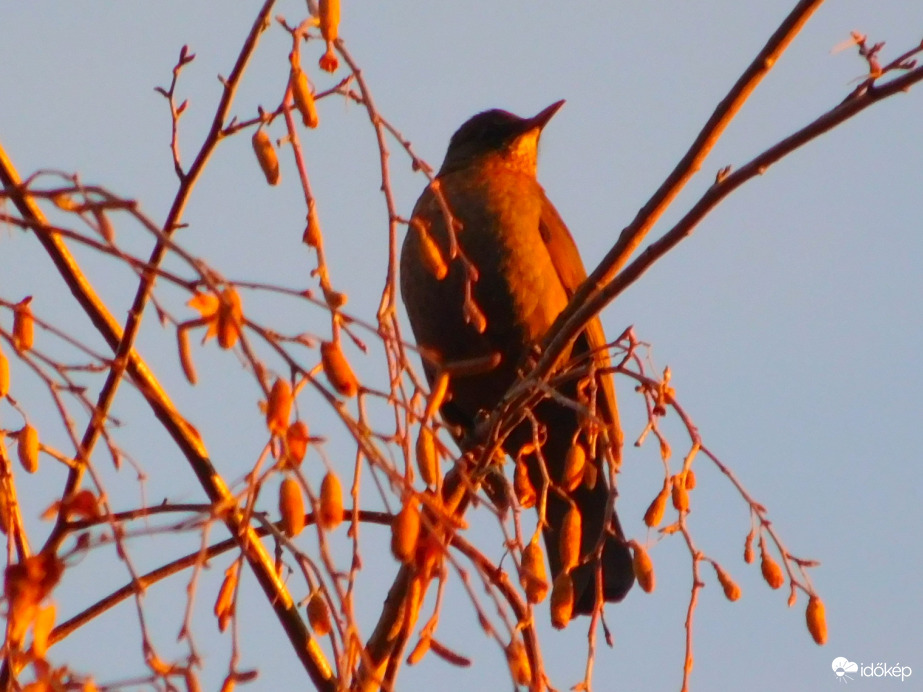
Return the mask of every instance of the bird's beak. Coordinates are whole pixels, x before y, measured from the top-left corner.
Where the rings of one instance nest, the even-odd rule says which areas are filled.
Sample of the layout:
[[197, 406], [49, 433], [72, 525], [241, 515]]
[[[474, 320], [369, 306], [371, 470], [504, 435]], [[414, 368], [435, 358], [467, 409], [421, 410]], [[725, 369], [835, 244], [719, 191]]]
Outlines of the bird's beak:
[[563, 99], [552, 104], [531, 118], [527, 120], [530, 130], [534, 128], [542, 129], [565, 103]]

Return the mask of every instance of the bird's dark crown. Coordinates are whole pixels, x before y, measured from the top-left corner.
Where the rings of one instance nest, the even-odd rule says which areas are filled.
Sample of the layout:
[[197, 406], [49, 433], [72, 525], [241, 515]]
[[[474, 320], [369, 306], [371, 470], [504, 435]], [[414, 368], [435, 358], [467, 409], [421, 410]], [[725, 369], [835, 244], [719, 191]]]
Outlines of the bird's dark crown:
[[440, 173], [446, 173], [464, 166], [482, 156], [494, 153], [501, 153], [513, 144], [522, 135], [536, 128], [541, 129], [564, 102], [558, 101], [531, 118], [523, 118], [502, 109], [492, 109], [476, 114], [466, 121], [451, 137], [445, 158]]

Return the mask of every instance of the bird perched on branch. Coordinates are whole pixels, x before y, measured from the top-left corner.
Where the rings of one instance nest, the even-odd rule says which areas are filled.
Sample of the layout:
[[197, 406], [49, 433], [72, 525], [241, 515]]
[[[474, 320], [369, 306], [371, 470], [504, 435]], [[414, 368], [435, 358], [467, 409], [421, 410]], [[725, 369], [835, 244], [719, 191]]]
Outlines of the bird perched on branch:
[[[518, 378], [586, 273], [571, 234], [536, 179], [538, 141], [543, 128], [565, 102], [559, 101], [529, 119], [499, 109], [474, 115], [455, 132], [434, 183], [429, 185], [417, 202], [401, 253], [401, 291], [415, 337], [424, 355], [424, 369], [431, 384], [440, 372], [449, 373], [448, 395], [440, 411], [463, 450], [476, 443], [475, 426], [495, 409]], [[634, 581], [630, 554], [613, 507], [605, 458], [617, 461], [621, 441], [612, 376], [595, 372], [610, 365], [601, 323], [594, 318], [571, 346], [569, 363], [582, 364], [581, 376], [561, 377], [554, 397], [544, 396], [502, 442], [503, 451], [526, 466], [529, 480], [540, 496], [546, 486], [543, 532], [553, 579], [567, 567], [574, 585], [574, 615], [592, 613], [597, 601], [596, 567], [601, 566], [603, 600], [621, 601]], [[575, 507], [582, 521], [578, 566], [562, 565], [561, 532], [566, 513]], [[586, 468], [576, 477], [565, 478], [568, 456], [578, 444], [586, 455]], [[450, 233], [446, 219], [454, 219]]]

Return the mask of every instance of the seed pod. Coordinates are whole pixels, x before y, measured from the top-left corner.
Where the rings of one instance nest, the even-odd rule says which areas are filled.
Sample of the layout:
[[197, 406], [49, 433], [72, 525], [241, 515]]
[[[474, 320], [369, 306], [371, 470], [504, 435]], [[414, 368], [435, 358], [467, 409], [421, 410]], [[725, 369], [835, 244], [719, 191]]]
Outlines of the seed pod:
[[688, 493], [685, 487], [684, 481], [679, 473], [672, 478], [672, 498], [673, 504], [677, 511], [681, 513], [688, 511], [689, 505]]
[[420, 514], [414, 498], [409, 497], [401, 510], [395, 518], [392, 524], [391, 551], [398, 560], [404, 563], [410, 563], [413, 559], [420, 532]]
[[309, 85], [307, 77], [303, 70], [298, 65], [293, 65], [290, 75], [290, 84], [295, 105], [302, 117], [303, 123], [307, 128], [316, 128], [319, 123], [314, 94]]
[[40, 445], [37, 430], [32, 426], [27, 424], [20, 430], [17, 450], [19, 459], [24, 469], [31, 474], [37, 471], [39, 463], [39, 449]]
[[432, 639], [424, 633], [420, 637], [417, 643], [407, 659], [407, 663], [412, 666], [420, 662], [431, 647]]
[[665, 479], [661, 490], [651, 503], [645, 513], [644, 518], [645, 524], [649, 527], [654, 527], [660, 524], [663, 517], [668, 496], [670, 495], [670, 484], [669, 479]]
[[292, 389], [288, 380], [281, 378], [277, 378], [274, 383], [270, 392], [266, 409], [266, 421], [271, 434], [283, 436], [287, 428], [292, 406]]
[[581, 512], [575, 507], [571, 507], [565, 515], [561, 527], [559, 538], [559, 552], [563, 571], [569, 571], [578, 565], [580, 557], [582, 521]]
[[761, 559], [761, 571], [765, 581], [769, 584], [772, 589], [778, 589], [784, 584], [785, 580], [783, 573], [779, 565], [773, 559], [764, 541], [761, 537], [760, 543]]
[[519, 639], [513, 639], [506, 648], [506, 655], [509, 667], [513, 680], [516, 685], [529, 685], [532, 681], [532, 670], [524, 644]]
[[320, 590], [313, 592], [307, 604], [307, 616], [312, 629], [317, 636], [326, 636], [332, 629], [332, 624], [328, 606]]
[[527, 509], [535, 506], [537, 499], [537, 493], [529, 478], [526, 462], [522, 460], [515, 462], [514, 477], [514, 491], [520, 506]]
[[0, 399], [5, 398], [9, 391], [10, 377], [9, 362], [1, 348], [0, 351]]
[[235, 562], [226, 572], [213, 608], [214, 613], [218, 620], [218, 625], [219, 631], [224, 632], [231, 619], [235, 612], [234, 599], [238, 578], [239, 571], [237, 562]]
[[649, 593], [653, 591], [655, 587], [655, 576], [652, 562], [646, 550], [636, 540], [629, 543], [633, 553], [632, 565], [635, 576], [640, 586], [645, 592]]
[[753, 542], [755, 535], [755, 529], [751, 529], [745, 540], [744, 561], [748, 564], [752, 564], [755, 559], [755, 556], [753, 548]]
[[229, 286], [222, 291], [217, 316], [217, 331], [218, 341], [221, 348], [227, 350], [235, 345], [239, 337], [241, 325], [243, 320], [241, 299], [233, 286]]
[[530, 603], [537, 604], [544, 600], [549, 588], [546, 574], [544, 556], [540, 545], [534, 540], [523, 549], [521, 566], [520, 581]]
[[337, 475], [329, 471], [324, 477], [321, 486], [319, 511], [317, 520], [321, 527], [328, 530], [336, 528], [343, 520], [344, 513], [341, 483]]
[[557, 629], [564, 629], [572, 618], [574, 603], [574, 588], [573, 581], [569, 573], [562, 571], [558, 575], [553, 584], [550, 602], [550, 610], [552, 625]]
[[197, 375], [191, 351], [187, 329], [177, 329], [177, 337], [178, 349], [181, 365], [188, 382], [194, 386], [197, 382]]
[[565, 460], [563, 475], [563, 484], [565, 489], [569, 492], [573, 491], [581, 484], [586, 466], [586, 451], [581, 443], [577, 442], [572, 444], [567, 453]]
[[352, 397], [357, 394], [359, 386], [358, 382], [346, 358], [341, 349], [338, 341], [321, 343], [321, 350], [322, 366], [327, 377], [334, 389], [343, 396]]
[[29, 296], [24, 299], [15, 305], [13, 310], [14, 316], [12, 339], [13, 346], [18, 352], [22, 353], [31, 349], [34, 342], [34, 320], [31, 305], [32, 296]]
[[307, 424], [301, 420], [297, 420], [288, 427], [285, 433], [286, 453], [287, 462], [291, 468], [300, 466], [304, 459], [309, 441], [309, 430]]
[[416, 460], [418, 469], [423, 480], [427, 485], [436, 485], [439, 474], [439, 461], [437, 451], [435, 435], [430, 427], [426, 425], [422, 425], [420, 429], [416, 444]]
[[335, 41], [338, 37], [338, 27], [340, 20], [340, 0], [319, 0], [319, 22], [321, 33], [324, 39], [329, 42]]
[[252, 138], [252, 144], [260, 166], [266, 178], [267, 182], [271, 185], [277, 185], [280, 181], [280, 171], [278, 158], [268, 133], [261, 126], [254, 134]]
[[824, 645], [827, 640], [827, 629], [824, 604], [818, 596], [811, 594], [806, 611], [806, 621], [808, 629], [817, 645]]
[[282, 520], [282, 530], [289, 537], [297, 536], [303, 529], [305, 525], [305, 516], [303, 496], [299, 484], [293, 478], [285, 478], [280, 486], [279, 497], [279, 508]]
[[725, 595], [728, 600], [733, 602], [739, 599], [741, 593], [741, 589], [733, 580], [728, 573], [723, 570], [718, 564], [714, 563], [714, 566], [718, 580], [722, 587]]
[[693, 490], [696, 486], [696, 478], [695, 473], [693, 469], [690, 468], [685, 471], [684, 478], [684, 485], [686, 490]]
[[420, 245], [420, 254], [423, 266], [438, 280], [441, 281], [448, 275], [448, 266], [445, 260], [441, 249], [423, 223], [414, 220], [411, 225], [419, 237]]

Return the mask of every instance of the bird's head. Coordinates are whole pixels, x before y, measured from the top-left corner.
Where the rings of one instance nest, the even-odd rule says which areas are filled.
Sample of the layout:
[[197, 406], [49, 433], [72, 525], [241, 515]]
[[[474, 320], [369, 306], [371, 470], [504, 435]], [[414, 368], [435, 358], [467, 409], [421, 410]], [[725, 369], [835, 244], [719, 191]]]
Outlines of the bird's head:
[[488, 110], [473, 116], [460, 127], [451, 138], [445, 158], [438, 174], [442, 175], [458, 170], [490, 158], [499, 158], [509, 167], [535, 175], [537, 162], [537, 152], [539, 137], [543, 128], [565, 102], [561, 100], [549, 106], [531, 118], [522, 118], [506, 111], [498, 109]]

